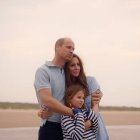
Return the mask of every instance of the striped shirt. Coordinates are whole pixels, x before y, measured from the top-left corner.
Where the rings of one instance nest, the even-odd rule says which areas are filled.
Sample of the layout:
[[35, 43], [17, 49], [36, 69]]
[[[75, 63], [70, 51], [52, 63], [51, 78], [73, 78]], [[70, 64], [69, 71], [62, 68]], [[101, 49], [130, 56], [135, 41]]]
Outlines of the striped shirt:
[[[81, 110], [81, 112], [74, 115], [74, 117], [66, 116], [63, 115], [61, 119], [61, 123], [63, 134], [63, 136], [64, 140], [95, 140], [96, 138], [96, 134], [98, 127], [98, 120], [96, 115], [91, 109], [90, 111], [88, 115], [87, 116], [86, 110]], [[91, 120], [92, 124], [92, 126], [87, 130], [85, 130], [85, 128], [84, 124], [85, 120]]]

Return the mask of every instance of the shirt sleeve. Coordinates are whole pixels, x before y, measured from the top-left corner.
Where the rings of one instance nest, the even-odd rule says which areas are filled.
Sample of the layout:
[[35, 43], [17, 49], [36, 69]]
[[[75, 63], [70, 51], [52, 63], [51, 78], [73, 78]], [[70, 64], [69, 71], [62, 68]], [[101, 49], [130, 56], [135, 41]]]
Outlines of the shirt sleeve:
[[87, 81], [89, 93], [93, 93], [94, 92], [98, 89], [100, 89], [100, 87], [96, 79], [95, 78], [95, 77], [88, 76], [87, 79]]
[[[87, 82], [89, 93], [90, 94], [91, 94], [97, 90], [98, 89], [100, 89], [100, 87], [97, 81], [96, 81], [95, 77], [87, 76]], [[89, 109], [91, 108], [91, 95], [90, 95], [86, 98], [85, 102], [86, 104], [86, 108]]]
[[50, 83], [50, 79], [48, 74], [46, 70], [41, 67], [38, 69], [37, 70], [35, 75], [35, 79], [34, 86], [37, 92], [41, 89], [46, 88], [51, 88]]
[[83, 138], [85, 129], [84, 122], [84, 118], [82, 113], [78, 113], [74, 115], [74, 119], [70, 118], [72, 117], [66, 116], [62, 116], [61, 125], [62, 123], [62, 129], [64, 130], [63, 133], [67, 133], [73, 140], [81, 140]]
[[97, 133], [98, 127], [98, 122], [97, 113], [96, 115], [92, 109], [91, 108], [90, 112], [87, 117], [88, 117], [88, 118], [92, 123], [92, 128], [95, 134]]

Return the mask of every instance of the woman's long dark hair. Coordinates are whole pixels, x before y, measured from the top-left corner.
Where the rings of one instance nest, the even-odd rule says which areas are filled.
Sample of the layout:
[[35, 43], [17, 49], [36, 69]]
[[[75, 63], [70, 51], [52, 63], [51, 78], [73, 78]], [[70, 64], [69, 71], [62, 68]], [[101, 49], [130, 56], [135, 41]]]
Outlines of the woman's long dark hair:
[[68, 87], [74, 84], [80, 84], [82, 87], [83, 85], [83, 87], [86, 91], [87, 92], [86, 96], [90, 95], [89, 94], [87, 83], [87, 79], [84, 71], [83, 64], [81, 60], [78, 55], [74, 54], [73, 55], [73, 59], [74, 57], [78, 59], [80, 67], [80, 71], [79, 76], [75, 77], [70, 74], [69, 66], [71, 62], [70, 61], [66, 63], [64, 69], [65, 73], [65, 77], [66, 89], [66, 91]]

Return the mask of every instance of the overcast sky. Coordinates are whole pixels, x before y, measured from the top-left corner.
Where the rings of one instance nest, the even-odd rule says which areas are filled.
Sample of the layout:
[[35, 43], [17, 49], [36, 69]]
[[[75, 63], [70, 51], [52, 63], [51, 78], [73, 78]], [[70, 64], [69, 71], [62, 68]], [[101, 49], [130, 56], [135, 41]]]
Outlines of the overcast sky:
[[85, 70], [87, 75], [95, 76], [100, 85], [104, 95], [101, 102], [101, 105], [106, 106], [106, 105], [115, 106], [133, 106], [140, 107], [140, 0], [11, 0], [0, 0], [0, 101], [21, 102], [37, 103], [35, 91], [33, 86], [35, 70], [47, 60], [52, 60], [54, 53], [54, 44], [57, 39], [64, 36], [71, 37], [75, 43], [75, 52], [80, 56], [83, 61]]

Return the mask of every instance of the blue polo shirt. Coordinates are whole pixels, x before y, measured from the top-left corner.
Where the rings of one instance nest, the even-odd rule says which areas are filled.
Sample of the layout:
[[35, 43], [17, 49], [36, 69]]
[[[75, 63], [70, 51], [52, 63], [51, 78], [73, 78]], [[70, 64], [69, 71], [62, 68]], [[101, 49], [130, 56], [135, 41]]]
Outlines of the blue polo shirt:
[[[43, 104], [38, 95], [39, 90], [42, 89], [46, 88], [51, 90], [52, 96], [56, 99], [62, 103], [64, 103], [65, 84], [65, 77], [64, 70], [61, 68], [60, 68], [53, 64], [52, 63], [51, 61], [47, 61], [46, 63], [39, 68], [37, 70], [35, 76], [35, 80], [34, 85], [36, 92], [36, 93], [40, 107], [44, 109], [46, 108], [47, 110], [47, 107]], [[47, 121], [56, 122], [60, 122], [61, 120], [61, 115], [58, 113], [53, 113], [53, 115], [47, 119], [49, 120]], [[46, 121], [47, 120], [42, 120], [42, 123], [45, 123]]]

